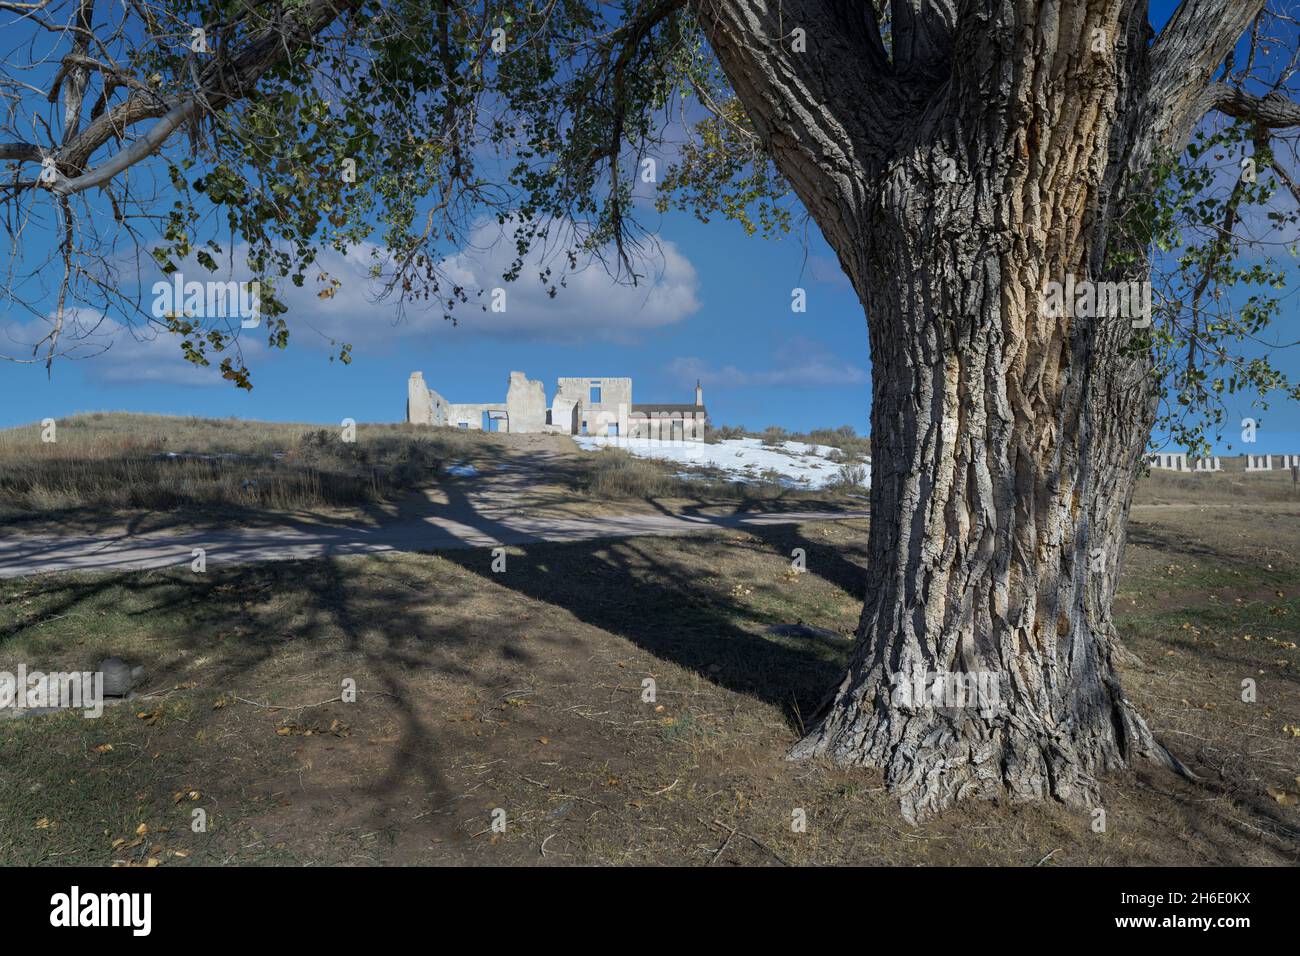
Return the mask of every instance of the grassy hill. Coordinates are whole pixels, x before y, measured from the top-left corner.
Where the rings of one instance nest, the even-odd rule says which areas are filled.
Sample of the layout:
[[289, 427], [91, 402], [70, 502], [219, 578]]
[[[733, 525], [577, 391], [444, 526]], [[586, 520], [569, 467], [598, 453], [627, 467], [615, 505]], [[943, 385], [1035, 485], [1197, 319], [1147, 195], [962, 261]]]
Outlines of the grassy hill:
[[431, 493], [456, 476], [448, 469], [469, 466], [487, 478], [509, 468], [537, 471], [537, 503], [559, 507], [584, 502], [617, 510], [637, 511], [637, 502], [656, 502], [664, 506], [793, 501], [824, 502], [841, 497], [831, 492], [811, 494], [786, 489], [772, 481], [741, 486], [701, 474], [699, 480], [682, 480], [679, 467], [635, 458], [616, 449], [585, 454], [566, 436], [497, 434], [401, 424], [358, 424], [353, 442], [343, 441], [341, 428], [240, 420], [93, 412], [58, 420], [54, 442], [44, 442], [39, 424], [0, 430], [0, 524], [21, 529], [155, 527], [164, 513], [168, 525], [261, 522], [318, 514], [366, 522], [392, 517], [411, 496]]

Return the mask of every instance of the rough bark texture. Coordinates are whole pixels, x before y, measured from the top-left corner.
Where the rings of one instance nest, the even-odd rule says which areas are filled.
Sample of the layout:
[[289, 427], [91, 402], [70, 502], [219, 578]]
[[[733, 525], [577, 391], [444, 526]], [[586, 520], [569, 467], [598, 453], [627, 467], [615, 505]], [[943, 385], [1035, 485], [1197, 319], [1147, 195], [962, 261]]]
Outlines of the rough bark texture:
[[[1130, 317], [1080, 318], [1045, 314], [1042, 291], [1053, 281], [1149, 277], [1109, 275], [1104, 261], [1125, 191], [1156, 150], [1184, 142], [1198, 93], [1182, 90], [1164, 107], [1148, 99], [1169, 77], [1151, 79], [1146, 12], [1143, 2], [972, 2], [925, 12], [925, 3], [895, 3], [898, 59], [892, 68], [865, 6], [836, 0], [697, 0], [697, 13], [760, 135], [838, 254], [867, 312], [873, 373], [873, 488], [866, 600], [850, 667], [793, 753], [882, 768], [910, 820], [971, 795], [1097, 803], [1097, 776], [1143, 753], [1178, 767], [1125, 697], [1115, 666], [1118, 650], [1111, 614], [1132, 490], [1156, 411], [1150, 356], [1126, 349], [1135, 332]], [[995, 674], [1001, 701], [991, 710], [900, 701], [893, 689], [921, 674]], [[1188, 57], [1203, 86], [1223, 49], [1197, 49]], [[788, 38], [796, 25], [808, 33], [807, 53], [794, 51]]]

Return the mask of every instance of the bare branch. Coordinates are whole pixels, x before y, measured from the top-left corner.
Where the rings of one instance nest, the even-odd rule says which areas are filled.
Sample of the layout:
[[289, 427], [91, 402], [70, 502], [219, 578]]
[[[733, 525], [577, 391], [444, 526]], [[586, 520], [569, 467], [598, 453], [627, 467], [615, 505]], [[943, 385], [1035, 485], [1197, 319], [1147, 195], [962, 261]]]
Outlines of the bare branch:
[[72, 178], [60, 176], [49, 186], [52, 192], [65, 196], [105, 184], [122, 172], [155, 152], [182, 123], [196, 114], [199, 108], [198, 99], [188, 99], [175, 105], [144, 135], [100, 165], [82, 175]]

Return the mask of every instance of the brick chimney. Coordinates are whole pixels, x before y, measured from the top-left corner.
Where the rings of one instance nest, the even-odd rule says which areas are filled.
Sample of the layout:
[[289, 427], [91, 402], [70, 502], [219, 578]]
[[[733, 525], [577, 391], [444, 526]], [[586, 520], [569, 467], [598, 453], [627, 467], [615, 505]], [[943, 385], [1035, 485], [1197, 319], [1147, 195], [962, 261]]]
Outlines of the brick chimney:
[[703, 406], [703, 395], [700, 380], [697, 379], [697, 384], [695, 388], [695, 404], [698, 408]]

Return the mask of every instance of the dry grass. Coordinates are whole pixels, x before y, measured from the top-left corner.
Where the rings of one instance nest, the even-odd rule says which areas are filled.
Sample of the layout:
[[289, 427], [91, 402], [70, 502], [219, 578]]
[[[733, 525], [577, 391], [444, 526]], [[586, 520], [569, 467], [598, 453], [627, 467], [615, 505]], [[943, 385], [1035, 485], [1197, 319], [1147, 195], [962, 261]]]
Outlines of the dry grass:
[[451, 429], [419, 429], [403, 425], [358, 425], [354, 444], [342, 441], [342, 430], [307, 425], [127, 414], [95, 413], [59, 420], [53, 443], [43, 442], [39, 424], [0, 431], [0, 522], [43, 521], [78, 513], [192, 510], [202, 512], [252, 509], [287, 512], [356, 506], [384, 500], [409, 489], [436, 481], [448, 461], [475, 459], [486, 447], [480, 436]]
[[635, 510], [657, 503], [678, 506], [764, 502], [774, 505], [825, 500], [832, 495], [785, 489], [776, 479], [740, 484], [699, 468], [695, 478], [685, 479], [671, 463], [635, 457], [617, 448], [585, 453], [562, 435], [506, 435], [409, 425], [357, 425], [354, 444], [341, 440], [341, 431], [311, 425], [95, 412], [58, 421], [55, 443], [42, 442], [40, 425], [0, 430], [0, 525], [92, 530], [131, 525], [140, 530], [157, 525], [220, 524], [275, 521], [321, 513], [368, 522], [393, 517], [395, 504], [417, 490], [427, 501], [439, 501], [450, 463], [469, 463], [481, 469], [472, 488], [484, 491], [496, 482], [502, 465], [531, 473], [529, 499], [538, 499], [530, 511]]
[[863, 464], [842, 464], [828, 485], [830, 489], [836, 491], [865, 493], [869, 488], [867, 469]]
[[605, 449], [595, 456], [594, 466], [585, 474], [584, 491], [603, 498], [646, 498], [669, 497], [679, 493], [682, 482], [669, 473], [663, 466], [654, 461], [636, 457], [620, 449]]
[[[1089, 815], [1055, 804], [968, 804], [915, 828], [904, 825], [877, 772], [784, 760], [805, 716], [842, 671], [863, 600], [866, 522], [815, 524], [695, 536], [511, 547], [506, 572], [496, 573], [488, 549], [221, 567], [196, 575], [184, 567], [128, 574], [52, 575], [0, 582], [0, 668], [85, 669], [110, 653], [147, 666], [143, 697], [91, 721], [69, 713], [0, 722], [0, 864], [449, 863], [995, 865], [1100, 865], [1295, 864], [1300, 856], [1300, 810], [1293, 801], [1300, 761], [1299, 507], [1268, 501], [1290, 492], [1282, 475], [1156, 476], [1142, 482], [1138, 501], [1176, 506], [1136, 508], [1117, 606], [1117, 626], [1128, 650], [1124, 686], [1156, 732], [1202, 777], [1196, 786], [1144, 765], [1102, 779], [1108, 830], [1094, 833]], [[167, 449], [228, 450], [287, 467], [274, 453], [295, 450], [294, 467], [355, 476], [359, 464], [318, 448], [307, 427], [162, 419], [138, 437], [176, 427]], [[604, 453], [565, 457], [564, 496], [671, 494], [659, 464]], [[370, 461], [398, 468], [410, 452], [383, 459], [383, 441], [430, 441], [448, 459], [505, 454], [496, 437], [376, 426], [358, 430]], [[108, 415], [64, 432], [73, 462], [143, 460], [141, 476], [161, 467], [145, 442], [124, 450]], [[6, 482], [30, 450], [6, 434], [0, 457]], [[211, 812], [211, 830], [193, 834], [188, 816], [195, 805]], [[357, 703], [337, 701], [345, 677], [358, 682]], [[1240, 699], [1244, 676], [1258, 682], [1258, 703]], [[506, 833], [491, 833], [493, 809], [507, 811]], [[807, 574], [791, 569], [794, 548], [807, 552]], [[656, 681], [656, 701], [642, 699], [645, 678]], [[791, 830], [794, 810], [807, 817], [807, 831]]]
[[1241, 458], [1225, 458], [1222, 472], [1199, 474], [1153, 470], [1138, 483], [1134, 503], [1215, 503], [1248, 505], [1257, 502], [1287, 502], [1300, 503], [1300, 489], [1293, 481], [1290, 473], [1279, 469], [1269, 472], [1246, 472]]
[[730, 439], [749, 438], [759, 438], [767, 446], [778, 446], [788, 441], [830, 446], [836, 450], [832, 455], [845, 462], [860, 463], [871, 456], [870, 438], [857, 435], [853, 427], [847, 425], [832, 429], [828, 428], [814, 429], [808, 432], [791, 432], [780, 426], [769, 426], [761, 432], [752, 432], [741, 426], [722, 425], [710, 429], [706, 436], [706, 442], [715, 443]]

